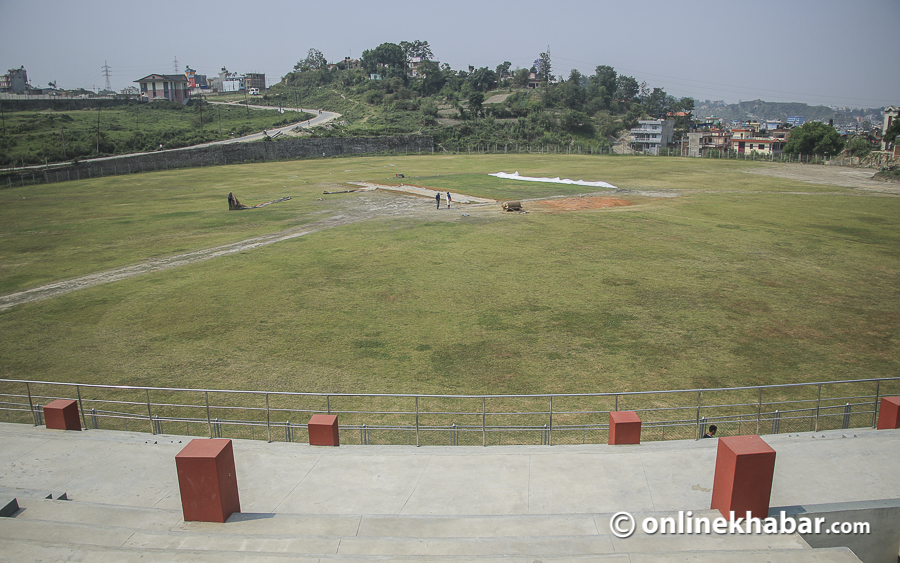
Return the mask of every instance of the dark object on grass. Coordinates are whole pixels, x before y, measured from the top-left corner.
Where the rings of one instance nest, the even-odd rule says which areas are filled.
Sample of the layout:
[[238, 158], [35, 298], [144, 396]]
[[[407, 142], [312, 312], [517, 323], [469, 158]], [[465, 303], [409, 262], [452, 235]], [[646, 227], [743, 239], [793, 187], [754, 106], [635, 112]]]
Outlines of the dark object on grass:
[[283, 197], [279, 199], [252, 206], [246, 206], [240, 203], [238, 199], [232, 194], [234, 193], [229, 193], [228, 198], [229, 210], [240, 210], [260, 208], [274, 203], [290, 200], [292, 197]]
[[334, 194], [353, 193], [359, 190], [355, 190], [335, 191], [330, 192], [328, 191], [323, 191], [323, 194], [330, 194], [328, 195]]
[[522, 211], [522, 206], [520, 201], [508, 201], [502, 203], [502, 207], [504, 211]]

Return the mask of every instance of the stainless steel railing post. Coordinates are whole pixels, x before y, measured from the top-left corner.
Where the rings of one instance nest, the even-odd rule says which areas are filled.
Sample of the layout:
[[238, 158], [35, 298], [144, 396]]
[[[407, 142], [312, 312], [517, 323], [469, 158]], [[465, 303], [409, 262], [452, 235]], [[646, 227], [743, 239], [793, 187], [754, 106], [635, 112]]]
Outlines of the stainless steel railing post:
[[486, 428], [485, 419], [486, 415], [485, 402], [485, 397], [482, 397], [482, 429], [483, 447], [486, 446]]
[[696, 417], [696, 421], [695, 432], [699, 437], [700, 423], [700, 416], [702, 396], [702, 391], [698, 390], [697, 406]]
[[415, 424], [416, 442], [416, 446], [419, 447], [419, 398], [417, 395], [415, 398]]
[[205, 397], [205, 402], [207, 419], [208, 431], [209, 438], [213, 437], [212, 425], [210, 415], [210, 408], [208, 395], [208, 391], [204, 391]]
[[79, 409], [81, 413], [82, 421], [82, 426], [85, 430], [87, 427], [85, 416], [80, 389], [80, 386], [76, 385], [77, 396], [78, 398]]
[[756, 435], [759, 435], [760, 431], [761, 408], [762, 400], [762, 387], [759, 387], [758, 404], [757, 414], [756, 427]]
[[33, 421], [33, 426], [38, 426], [37, 417], [35, 413], [32, 396], [30, 389], [30, 384], [26, 381], [26, 388], [28, 396], [29, 402], [30, 411], [32, 415]]
[[877, 428], [877, 417], [879, 404], [880, 386], [880, 379], [876, 383], [876, 387], [875, 400], [873, 404], [873, 411], [872, 428]]
[[267, 442], [271, 442], [270, 414], [269, 397], [269, 393], [266, 393], [265, 397], [266, 401], [266, 414], [267, 436]]
[[148, 419], [150, 423], [151, 430], [151, 434], [156, 434], [155, 429], [153, 424], [151, 404], [149, 394], [149, 389], [145, 389], [146, 397], [146, 401], [148, 412]]
[[550, 396], [549, 401], [549, 423], [547, 441], [547, 445], [552, 445], [553, 416], [553, 398], [554, 397]]
[[817, 399], [815, 415], [815, 431], [817, 432], [819, 429], [819, 416], [820, 412], [821, 392], [821, 383], [817, 387]]

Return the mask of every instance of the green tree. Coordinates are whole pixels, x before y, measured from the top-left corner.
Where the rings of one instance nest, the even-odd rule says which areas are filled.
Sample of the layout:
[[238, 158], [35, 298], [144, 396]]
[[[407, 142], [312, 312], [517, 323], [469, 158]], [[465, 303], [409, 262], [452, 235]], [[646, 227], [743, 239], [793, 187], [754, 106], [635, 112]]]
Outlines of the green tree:
[[406, 61], [406, 56], [404, 51], [399, 45], [392, 43], [384, 43], [372, 50], [364, 50], [360, 59], [361, 66], [365, 69], [368, 74], [378, 73], [380, 69], [385, 68], [392, 72], [387, 72], [384, 74], [394, 74], [402, 71], [405, 75]]
[[551, 70], [552, 68], [551, 61], [549, 53], [542, 52], [535, 64], [535, 71], [537, 79], [547, 84], [548, 84], [552, 78]]
[[896, 138], [900, 135], [900, 119], [894, 118], [889, 128], [883, 132], [883, 140], [889, 145], [896, 142]]
[[512, 77], [512, 74], [510, 70], [511, 66], [511, 62], [506, 61], [496, 67], [496, 73], [498, 81], [502, 83]]
[[419, 64], [417, 71], [421, 80], [420, 87], [422, 95], [429, 96], [438, 93], [443, 87], [446, 81], [444, 74], [436, 63], [429, 60], [425, 60]]
[[527, 87], [528, 82], [530, 73], [530, 70], [525, 68], [519, 68], [514, 71], [513, 76], [513, 85], [523, 88]]
[[485, 98], [483, 93], [479, 91], [476, 91], [471, 93], [468, 97], [469, 106], [473, 114], [473, 115], [477, 116], [479, 113], [483, 118], [484, 114], [483, 103]]
[[790, 136], [783, 150], [789, 154], [812, 154], [830, 156], [840, 153], [844, 145], [839, 133], [832, 127], [822, 122], [809, 122], [797, 128], [792, 129]]
[[307, 57], [296, 63], [293, 69], [298, 71], [319, 70], [324, 69], [327, 65], [327, 61], [322, 52], [311, 47], [308, 51]]
[[853, 156], [863, 158], [871, 152], [871, 145], [865, 137], [855, 136], [846, 143], [846, 149], [852, 157]]
[[615, 96], [617, 88], [617, 73], [612, 66], [601, 65], [596, 67], [594, 75], [590, 77], [590, 92], [589, 97], [600, 100], [601, 109], [608, 109], [611, 105], [613, 96]]
[[495, 72], [486, 67], [482, 67], [471, 72], [467, 77], [467, 81], [471, 86], [473, 90], [483, 92], [488, 91], [496, 85], [497, 81], [497, 76]]
[[[652, 92], [642, 97], [645, 112], [652, 117], [659, 119], [665, 119], [669, 109], [667, 106], [667, 95], [664, 89], [660, 88], [653, 88]], [[646, 83], [642, 84], [643, 89]]]
[[415, 40], [411, 42], [401, 41], [399, 45], [403, 51], [407, 61], [411, 60], [414, 56], [425, 60], [430, 60], [434, 58], [434, 56], [427, 41]]
[[615, 97], [620, 101], [625, 102], [629, 102], [635, 99], [639, 95], [640, 88], [635, 78], [629, 76], [619, 75], [616, 81], [616, 86]]

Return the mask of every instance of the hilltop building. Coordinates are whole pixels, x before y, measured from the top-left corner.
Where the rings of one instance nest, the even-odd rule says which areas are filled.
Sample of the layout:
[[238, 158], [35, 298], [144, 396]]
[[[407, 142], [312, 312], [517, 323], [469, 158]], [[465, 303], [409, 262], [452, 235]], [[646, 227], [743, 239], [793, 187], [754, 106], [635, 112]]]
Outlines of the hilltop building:
[[167, 100], [186, 104], [189, 98], [188, 81], [185, 75], [176, 75], [152, 74], [136, 81], [139, 85], [142, 100], [145, 99], [149, 102], [156, 100]]

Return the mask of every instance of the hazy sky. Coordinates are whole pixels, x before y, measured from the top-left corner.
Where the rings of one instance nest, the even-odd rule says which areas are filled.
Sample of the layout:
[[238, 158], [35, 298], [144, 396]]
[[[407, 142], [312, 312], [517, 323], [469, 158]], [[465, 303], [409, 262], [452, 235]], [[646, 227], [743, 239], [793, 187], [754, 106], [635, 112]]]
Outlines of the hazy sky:
[[699, 100], [761, 100], [860, 107], [900, 106], [900, 74], [896, 57], [900, 43], [900, 0], [758, 0], [753, 2], [662, 0], [480, 1], [460, 0], [449, 2], [385, 0], [321, 2], [278, 0], [248, 0], [127, 2], [107, 0], [0, 0], [0, 71], [25, 65], [31, 85], [42, 87], [55, 80], [60, 88], [104, 88], [104, 63], [109, 65], [111, 86], [118, 91], [150, 73], [173, 73], [176, 58], [180, 72], [187, 66], [212, 77], [224, 66], [234, 72], [264, 72], [270, 85], [278, 82], [311, 47], [321, 50], [329, 61], [354, 57], [385, 42], [428, 40], [436, 59], [456, 69], [497, 65], [510, 60], [513, 68], [528, 67], [549, 46], [553, 74], [567, 76], [573, 67], [590, 76], [597, 65], [606, 65], [677, 97], [689, 96]]

